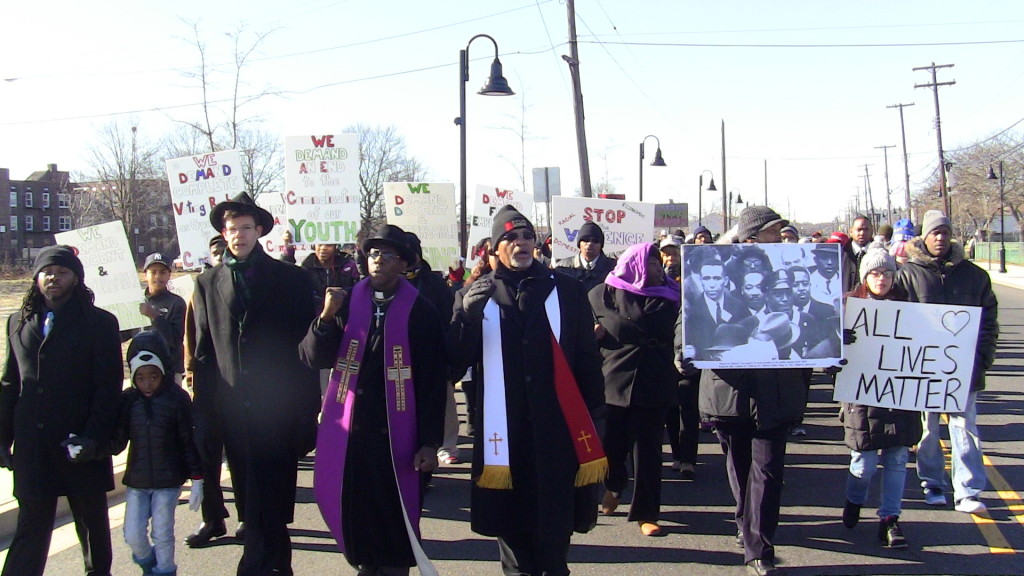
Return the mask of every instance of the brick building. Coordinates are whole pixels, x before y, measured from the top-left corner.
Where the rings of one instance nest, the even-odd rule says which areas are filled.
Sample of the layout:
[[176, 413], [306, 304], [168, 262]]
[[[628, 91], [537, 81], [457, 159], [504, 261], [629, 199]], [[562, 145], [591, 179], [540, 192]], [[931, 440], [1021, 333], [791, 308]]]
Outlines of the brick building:
[[7, 201], [0, 200], [0, 265], [29, 264], [39, 249], [55, 243], [54, 233], [72, 229], [74, 225], [70, 201], [70, 176], [68, 172], [58, 170], [57, 164], [49, 164], [47, 170], [32, 173], [26, 180], [11, 180], [8, 168], [0, 168], [0, 187], [10, 193]]

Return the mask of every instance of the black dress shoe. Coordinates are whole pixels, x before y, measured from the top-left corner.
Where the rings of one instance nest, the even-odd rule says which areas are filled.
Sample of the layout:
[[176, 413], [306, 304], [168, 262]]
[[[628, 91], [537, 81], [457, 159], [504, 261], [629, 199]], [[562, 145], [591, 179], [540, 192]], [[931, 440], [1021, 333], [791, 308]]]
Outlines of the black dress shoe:
[[209, 523], [203, 522], [197, 530], [185, 538], [185, 542], [189, 547], [194, 548], [201, 547], [209, 543], [212, 539], [226, 535], [226, 528], [224, 522], [214, 523]]
[[748, 561], [746, 564], [749, 573], [755, 576], [774, 576], [776, 573], [776, 568], [773, 562], [769, 560], [759, 559]]
[[246, 527], [244, 522], [241, 522], [237, 528], [234, 535], [236, 539], [240, 540], [244, 540], [245, 538]]

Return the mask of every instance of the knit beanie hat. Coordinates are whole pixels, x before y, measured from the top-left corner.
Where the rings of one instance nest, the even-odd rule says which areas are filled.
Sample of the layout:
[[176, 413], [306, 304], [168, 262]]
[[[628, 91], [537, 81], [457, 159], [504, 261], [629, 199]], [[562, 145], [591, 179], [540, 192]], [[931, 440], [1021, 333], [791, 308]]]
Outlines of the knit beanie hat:
[[861, 261], [859, 269], [859, 277], [862, 283], [870, 271], [880, 268], [896, 273], [897, 265], [895, 260], [882, 245], [873, 242], [867, 249]]
[[841, 244], [844, 248], [848, 246], [851, 242], [850, 237], [846, 234], [842, 232], [833, 232], [826, 241], [826, 243], [836, 243]]
[[921, 235], [922, 237], [926, 236], [935, 229], [941, 226], [947, 226], [952, 232], [952, 224], [949, 218], [939, 210], [929, 210], [924, 214]]
[[77, 250], [71, 246], [61, 245], [48, 246], [40, 250], [35, 259], [33, 277], [37, 277], [43, 268], [52, 265], [58, 265], [72, 270], [75, 274], [79, 281], [84, 280], [84, 267], [81, 261], [77, 255]]
[[511, 205], [505, 205], [494, 215], [492, 226], [491, 252], [495, 253], [503, 235], [515, 229], [524, 228], [536, 234], [532, 223]]
[[737, 228], [737, 241], [743, 242], [752, 237], [762, 230], [777, 223], [781, 223], [783, 227], [789, 224], [788, 220], [783, 219], [780, 215], [770, 208], [766, 206], [749, 206], [740, 213]]
[[799, 233], [795, 226], [791, 225], [787, 225], [782, 228], [781, 232], [786, 232], [786, 231], [790, 232], [795, 236], [799, 237]]
[[147, 350], [139, 350], [129, 361], [129, 365], [131, 377], [131, 381], [134, 385], [134, 378], [137, 370], [144, 366], [154, 366], [160, 370], [161, 374], [165, 374], [164, 366], [158, 354]]
[[894, 235], [902, 235], [902, 239], [904, 240], [908, 239], [914, 235], [914, 226], [910, 219], [906, 218], [897, 221], [894, 227]]
[[577, 237], [577, 247], [579, 247], [580, 243], [585, 239], [598, 242], [603, 245], [605, 241], [604, 233], [600, 226], [591, 221], [589, 221], [584, 223], [581, 227]]

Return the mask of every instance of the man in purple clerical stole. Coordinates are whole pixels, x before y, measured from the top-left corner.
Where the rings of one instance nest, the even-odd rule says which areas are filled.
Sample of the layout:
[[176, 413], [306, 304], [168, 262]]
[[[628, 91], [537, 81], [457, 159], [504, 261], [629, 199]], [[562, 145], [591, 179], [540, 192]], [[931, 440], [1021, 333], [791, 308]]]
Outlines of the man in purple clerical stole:
[[414, 261], [402, 229], [388, 224], [361, 243], [367, 257], [368, 276], [347, 292], [341, 288], [328, 288], [322, 311], [309, 330], [299, 353], [313, 368], [333, 368], [324, 401], [317, 444], [314, 489], [319, 508], [341, 551], [360, 576], [407, 576], [410, 566], [417, 566], [420, 574], [437, 574], [420, 545], [419, 521], [422, 498], [420, 476], [437, 467], [436, 450], [442, 439], [447, 374], [441, 316], [403, 277], [407, 265]]

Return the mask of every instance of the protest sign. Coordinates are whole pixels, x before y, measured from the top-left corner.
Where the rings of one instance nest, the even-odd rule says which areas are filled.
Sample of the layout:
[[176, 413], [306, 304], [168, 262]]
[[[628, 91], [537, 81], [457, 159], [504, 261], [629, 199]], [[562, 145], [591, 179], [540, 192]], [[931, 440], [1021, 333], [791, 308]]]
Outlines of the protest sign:
[[684, 203], [669, 203], [665, 204], [656, 204], [655, 208], [654, 225], [657, 230], [666, 229], [670, 235], [673, 230], [685, 228], [688, 226], [688, 204]]
[[458, 226], [456, 211], [455, 185], [451, 183], [416, 183], [401, 182], [384, 184], [384, 195], [387, 222], [417, 235], [420, 240], [424, 259], [434, 269], [445, 273], [448, 266], [456, 267], [459, 259]]
[[[813, 288], [816, 275], [821, 275], [823, 268], [812, 270], [800, 265], [778, 266], [785, 244], [683, 245], [683, 292], [686, 304], [683, 326], [684, 357], [692, 358], [697, 368], [794, 368], [837, 366], [842, 356], [840, 300], [819, 301], [814, 298]], [[839, 244], [823, 244], [819, 258], [823, 261], [839, 258]], [[836, 280], [836, 271], [830, 271], [831, 277]]]
[[576, 255], [579, 251], [577, 245], [577, 236], [582, 225], [586, 222], [593, 222], [601, 227], [605, 236], [603, 249], [605, 254], [612, 255], [619, 253], [632, 245], [653, 240], [655, 204], [619, 200], [592, 198], [573, 198], [560, 196], [552, 198], [552, 256], [555, 261]]
[[209, 238], [217, 232], [210, 224], [209, 213], [218, 202], [230, 199], [245, 189], [242, 173], [239, 150], [228, 150], [167, 160], [166, 167], [183, 269], [187, 270], [200, 268], [209, 261]]
[[84, 267], [86, 284], [95, 294], [95, 305], [115, 315], [121, 330], [150, 326], [150, 319], [139, 312], [139, 305], [145, 301], [144, 293], [123, 226], [120, 220], [55, 234], [55, 242], [74, 247]]
[[291, 136], [285, 138], [285, 177], [286, 189], [284, 200], [287, 207], [288, 225], [294, 243], [300, 248], [311, 248], [311, 244], [343, 244], [356, 241], [360, 225], [359, 142], [356, 134], [328, 134], [320, 135]]
[[167, 284], [167, 290], [182, 298], [187, 303], [191, 301], [195, 286], [195, 278], [190, 274], [183, 274], [176, 277], [172, 277]]
[[964, 410], [970, 388], [982, 311], [981, 307], [972, 307], [847, 298], [846, 325], [856, 335], [856, 342], [846, 346], [847, 364], [837, 376], [833, 399], [838, 401], [914, 411], [957, 413]]
[[[286, 194], [278, 192], [265, 192], [256, 199], [257, 204], [271, 213], [274, 220], [274, 227], [271, 233], [264, 236], [259, 240], [264, 251], [273, 258], [279, 259], [285, 249], [282, 234], [289, 229], [287, 210]], [[308, 251], [312, 251], [312, 247], [301, 246]], [[297, 251], [295, 256], [299, 258]]]
[[[511, 205], [526, 217], [532, 221], [533, 215], [534, 200], [532, 195], [522, 192], [498, 188], [493, 186], [478, 185], [468, 204], [472, 208], [470, 215], [468, 244], [467, 251], [472, 252], [473, 246], [481, 240], [491, 238], [493, 216], [502, 206]], [[475, 264], [476, 259], [474, 254], [470, 253], [468, 257], [467, 268]]]

